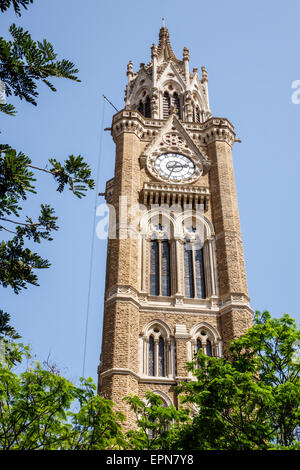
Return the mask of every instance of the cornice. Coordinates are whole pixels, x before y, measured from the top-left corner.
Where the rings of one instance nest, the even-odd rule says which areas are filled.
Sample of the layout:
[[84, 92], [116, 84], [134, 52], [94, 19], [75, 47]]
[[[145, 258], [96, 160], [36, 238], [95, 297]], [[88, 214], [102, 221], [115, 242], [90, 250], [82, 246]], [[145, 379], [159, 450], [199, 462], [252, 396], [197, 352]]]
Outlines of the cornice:
[[130, 375], [134, 377], [140, 383], [174, 385], [176, 384], [178, 379], [173, 378], [169, 377], [153, 377], [141, 375], [129, 369], [123, 368], [112, 368], [102, 372], [100, 372], [100, 368], [98, 368], [98, 374], [100, 379], [101, 379], [115, 375]]
[[[125, 108], [113, 116], [111, 132], [114, 142], [122, 133], [135, 133], [142, 141], [151, 142], [153, 138], [157, 135], [159, 131], [165, 124], [166, 120], [147, 118], [143, 116], [136, 110], [131, 110]], [[233, 146], [236, 135], [234, 131], [234, 127], [227, 118], [212, 117], [203, 123], [199, 123], [179, 121], [197, 146], [206, 146], [211, 143], [217, 141], [223, 141]]]
[[232, 310], [246, 310], [253, 315], [253, 312], [249, 305], [249, 297], [242, 293], [233, 293], [223, 299], [213, 296], [207, 299], [188, 299], [174, 296], [170, 297], [151, 296], [146, 293], [139, 292], [134, 288], [128, 285], [120, 285], [108, 290], [105, 301], [105, 305], [117, 302], [123, 302], [132, 304], [142, 312], [155, 312], [173, 314], [178, 314], [207, 315], [220, 316]]

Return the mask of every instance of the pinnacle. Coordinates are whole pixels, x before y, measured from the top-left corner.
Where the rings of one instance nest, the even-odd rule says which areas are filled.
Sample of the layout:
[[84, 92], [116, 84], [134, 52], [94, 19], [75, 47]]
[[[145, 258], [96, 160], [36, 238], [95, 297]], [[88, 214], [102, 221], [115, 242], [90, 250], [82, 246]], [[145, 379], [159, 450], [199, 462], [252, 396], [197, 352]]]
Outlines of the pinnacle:
[[172, 49], [172, 47], [170, 41], [170, 35], [167, 27], [163, 25], [160, 29], [159, 35], [158, 54], [159, 58], [163, 58], [165, 60], [173, 59], [174, 61], [178, 61]]

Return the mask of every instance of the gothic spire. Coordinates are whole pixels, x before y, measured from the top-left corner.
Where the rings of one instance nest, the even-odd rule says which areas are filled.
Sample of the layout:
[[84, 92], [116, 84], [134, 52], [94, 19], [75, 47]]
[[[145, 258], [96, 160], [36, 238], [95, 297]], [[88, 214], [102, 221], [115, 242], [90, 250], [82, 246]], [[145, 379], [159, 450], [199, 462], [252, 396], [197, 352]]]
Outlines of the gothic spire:
[[162, 26], [159, 33], [158, 55], [158, 59], [162, 59], [167, 61], [171, 59], [172, 59], [176, 62], [180, 62], [176, 57], [172, 49], [169, 32], [166, 26]]

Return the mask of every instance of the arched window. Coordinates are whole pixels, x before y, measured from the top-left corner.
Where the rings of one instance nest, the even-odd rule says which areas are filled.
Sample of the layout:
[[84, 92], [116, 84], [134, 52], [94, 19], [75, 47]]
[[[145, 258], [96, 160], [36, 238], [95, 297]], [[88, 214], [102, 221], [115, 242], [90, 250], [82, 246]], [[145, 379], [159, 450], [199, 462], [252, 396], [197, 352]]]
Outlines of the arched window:
[[205, 290], [204, 269], [203, 253], [203, 249], [196, 249], [194, 253], [195, 275], [196, 293], [198, 298], [205, 298], [206, 296]]
[[184, 245], [184, 276], [185, 292], [185, 296], [189, 298], [194, 298], [194, 286], [193, 265], [193, 254], [190, 243], [186, 242]]
[[147, 118], [151, 118], [151, 103], [150, 98], [148, 95], [145, 100], [140, 100], [140, 101], [137, 108], [140, 113]]
[[138, 107], [138, 111], [142, 114], [143, 114], [144, 108], [144, 106], [142, 100], [140, 100]]
[[200, 115], [200, 111], [198, 106], [196, 106], [195, 109], [195, 117], [194, 115], [195, 122], [201, 123], [199, 122], [201, 122]]
[[148, 370], [148, 374], [149, 376], [153, 376], [155, 375], [154, 362], [154, 340], [153, 336], [150, 336], [149, 341], [149, 356], [148, 354], [149, 359]]
[[161, 295], [164, 296], [170, 296], [171, 294], [170, 272], [170, 249], [169, 242], [167, 241], [162, 241], [161, 244]]
[[173, 377], [175, 373], [175, 343], [174, 339], [170, 334], [171, 332], [169, 326], [160, 324], [160, 321], [153, 321], [149, 327], [145, 327], [144, 333], [140, 339], [140, 355], [143, 359], [140, 368], [140, 372], [145, 375], [151, 377]]
[[203, 248], [199, 248], [193, 246], [187, 238], [184, 244], [184, 276], [185, 292], [185, 296], [189, 298], [206, 298], [203, 255]]
[[180, 101], [179, 98], [178, 94], [175, 92], [173, 95], [172, 99], [172, 103], [176, 110], [176, 113], [179, 118], [181, 117]]
[[168, 240], [151, 240], [150, 243], [150, 295], [157, 296], [159, 295], [164, 296], [171, 296], [171, 285], [170, 262], [170, 245]]
[[164, 92], [163, 97], [163, 119], [168, 119], [169, 115], [171, 101], [170, 103], [170, 97], [168, 92]]
[[158, 350], [158, 376], [164, 377], [165, 375], [165, 344], [164, 340], [161, 335], [159, 339]]
[[208, 339], [207, 338], [206, 345], [206, 355], [212, 357], [213, 353], [212, 355], [212, 345], [210, 340]]
[[144, 116], [147, 118], [151, 118], [151, 103], [150, 98], [148, 95], [145, 101], [144, 108]]
[[204, 322], [192, 327], [190, 334], [191, 338], [190, 343], [190, 358], [194, 359], [196, 354], [201, 350], [202, 353], [210, 357], [222, 357], [222, 343], [221, 338], [217, 330], [211, 325], [207, 324]]
[[158, 241], [153, 239], [150, 243], [150, 295], [159, 295], [159, 248]]

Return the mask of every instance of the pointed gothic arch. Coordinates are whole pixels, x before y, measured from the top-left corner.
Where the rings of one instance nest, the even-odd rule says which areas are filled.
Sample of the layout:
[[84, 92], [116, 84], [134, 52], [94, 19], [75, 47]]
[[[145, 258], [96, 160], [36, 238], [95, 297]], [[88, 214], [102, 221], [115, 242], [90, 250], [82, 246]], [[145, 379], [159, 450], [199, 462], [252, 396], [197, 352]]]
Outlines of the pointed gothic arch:
[[222, 341], [219, 333], [216, 328], [206, 322], [200, 322], [192, 327], [190, 331], [190, 339], [189, 344], [190, 354], [190, 358], [193, 359], [201, 347], [203, 353], [209, 356], [222, 357], [223, 353]]
[[157, 395], [161, 398], [163, 402], [163, 406], [167, 407], [172, 405], [172, 402], [168, 395], [165, 393], [163, 391], [154, 389], [152, 392]]
[[143, 375], [159, 379], [162, 377], [173, 377], [175, 373], [175, 346], [174, 339], [171, 335], [171, 331], [168, 325], [164, 322], [160, 320], [153, 320], [145, 325], [142, 330], [140, 337], [140, 370]]

